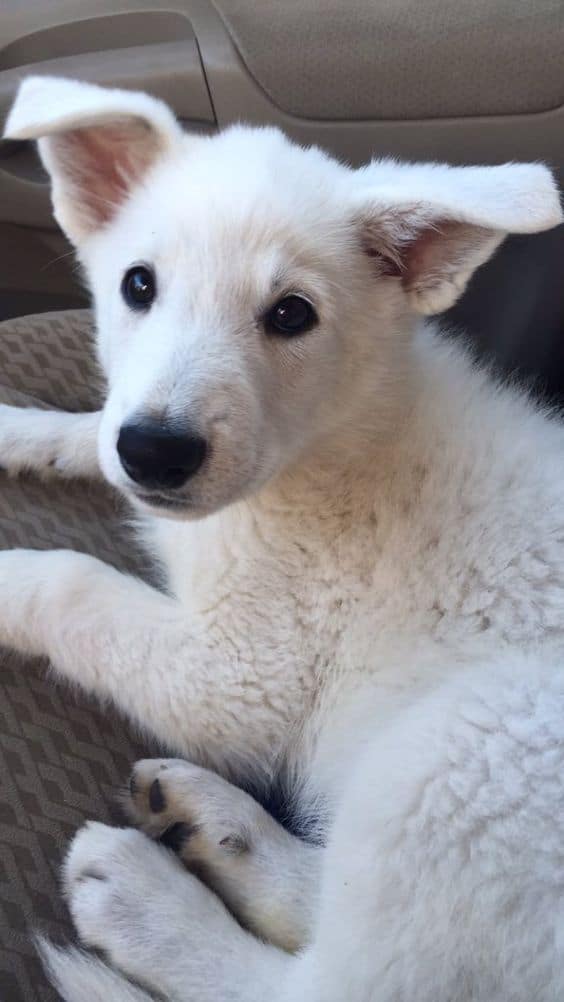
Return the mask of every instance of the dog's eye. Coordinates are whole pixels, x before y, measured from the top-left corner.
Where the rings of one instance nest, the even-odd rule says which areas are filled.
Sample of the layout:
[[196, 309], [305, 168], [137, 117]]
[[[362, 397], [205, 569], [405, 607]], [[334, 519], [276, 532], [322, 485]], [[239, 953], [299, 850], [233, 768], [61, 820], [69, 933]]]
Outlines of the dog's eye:
[[309, 301], [297, 295], [291, 295], [283, 298], [270, 309], [264, 319], [266, 330], [272, 334], [278, 334], [289, 337], [305, 333], [317, 324], [318, 318], [314, 308]]
[[149, 309], [156, 296], [156, 283], [154, 274], [147, 266], [137, 265], [128, 270], [123, 279], [121, 289], [124, 300], [131, 309], [138, 310], [145, 310]]

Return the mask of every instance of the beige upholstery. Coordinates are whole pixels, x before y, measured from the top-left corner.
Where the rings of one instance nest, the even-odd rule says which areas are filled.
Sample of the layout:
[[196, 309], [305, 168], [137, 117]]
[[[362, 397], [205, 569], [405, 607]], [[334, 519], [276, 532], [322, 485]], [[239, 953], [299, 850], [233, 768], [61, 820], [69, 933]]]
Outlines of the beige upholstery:
[[564, 100], [564, 75], [561, 68], [564, 49], [564, 14], [561, 0], [425, 0], [265, 0], [260, 1], [260, 15], [256, 0], [213, 0], [251, 73], [279, 108], [299, 116], [323, 119], [407, 119], [534, 112], [559, 106]]
[[[108, 819], [115, 814], [116, 793], [128, 778], [131, 762], [144, 753], [124, 722], [107, 710], [102, 713], [79, 694], [73, 694], [46, 678], [45, 665], [23, 662], [11, 654], [0, 652], [0, 999], [4, 1002], [50, 1002], [56, 997], [46, 983], [29, 937], [29, 928], [40, 928], [59, 940], [71, 931], [58, 886], [59, 861], [69, 838], [85, 818]], [[14, 482], [0, 475], [0, 547], [29, 546], [41, 548], [64, 546], [91, 552], [116, 564], [143, 570], [144, 562], [129, 534], [115, 531], [120, 505], [110, 490], [85, 484], [52, 483], [44, 486], [31, 478]], [[72, 409], [91, 408], [96, 404], [96, 379], [89, 340], [90, 314], [84, 311], [24, 318], [0, 324], [0, 401], [26, 404], [41, 401]]]

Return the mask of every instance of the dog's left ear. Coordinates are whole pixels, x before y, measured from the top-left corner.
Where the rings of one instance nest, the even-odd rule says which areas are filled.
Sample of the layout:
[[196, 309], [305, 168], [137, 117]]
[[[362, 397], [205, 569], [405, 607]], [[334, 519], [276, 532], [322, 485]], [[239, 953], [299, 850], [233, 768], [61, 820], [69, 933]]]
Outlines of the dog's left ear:
[[360, 227], [362, 245], [366, 253], [374, 257], [379, 275], [396, 277], [401, 281], [413, 311], [425, 315], [439, 313], [451, 307], [464, 290], [473, 272], [490, 257], [507, 234], [514, 233], [533, 233], [554, 227], [563, 220], [558, 190], [550, 171], [540, 164], [511, 164], [495, 167], [451, 167], [433, 164], [401, 164], [383, 160], [356, 172], [361, 187], [355, 194], [355, 224]]
[[22, 83], [6, 123], [4, 137], [10, 139], [38, 139], [39, 152], [52, 181], [52, 196], [56, 219], [76, 246], [110, 220], [135, 185], [139, 184], [158, 158], [181, 141], [183, 134], [171, 111], [164, 103], [143, 93], [105, 88], [72, 80], [52, 77], [29, 77]]

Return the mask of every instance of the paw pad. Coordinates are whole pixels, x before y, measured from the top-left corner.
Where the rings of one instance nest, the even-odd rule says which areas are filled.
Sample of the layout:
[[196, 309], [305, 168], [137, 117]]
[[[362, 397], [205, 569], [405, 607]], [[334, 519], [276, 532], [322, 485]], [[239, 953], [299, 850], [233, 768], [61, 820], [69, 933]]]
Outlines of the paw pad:
[[157, 777], [152, 783], [149, 790], [149, 804], [150, 808], [153, 813], [161, 813], [165, 810], [166, 804], [166, 800], [159, 780]]

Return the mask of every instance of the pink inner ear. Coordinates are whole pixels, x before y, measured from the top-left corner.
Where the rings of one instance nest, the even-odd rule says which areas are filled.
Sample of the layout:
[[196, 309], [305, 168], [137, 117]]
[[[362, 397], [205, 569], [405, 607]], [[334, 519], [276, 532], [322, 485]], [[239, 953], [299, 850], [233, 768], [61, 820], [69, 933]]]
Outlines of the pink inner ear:
[[403, 268], [402, 275], [405, 288], [409, 289], [416, 284], [422, 275], [431, 273], [442, 257], [441, 243], [447, 223], [438, 221], [431, 226], [427, 227], [415, 235], [402, 249]]
[[157, 138], [149, 126], [140, 120], [129, 120], [106, 125], [73, 130], [57, 138], [58, 152], [63, 170], [72, 191], [72, 195], [92, 227], [103, 225], [111, 219], [120, 205], [125, 201], [132, 187], [140, 181], [157, 156], [159, 145]]
[[404, 261], [404, 283], [408, 288], [423, 274], [432, 274], [435, 269], [440, 270], [446, 260], [452, 259], [457, 243], [456, 235], [460, 229], [460, 224], [455, 222], [443, 220], [437, 220], [422, 230], [404, 247], [402, 256]]
[[400, 209], [381, 209], [368, 219], [363, 221], [362, 234], [362, 243], [365, 253], [377, 262], [379, 276], [400, 278], [408, 291], [423, 280], [427, 285], [447, 273], [453, 273], [469, 257], [488, 235], [487, 231], [473, 225], [446, 218], [432, 218], [427, 207], [414, 204]]
[[438, 219], [424, 227], [414, 239], [405, 246], [402, 256], [404, 261], [403, 282], [408, 291], [422, 282], [429, 286], [439, 282], [467, 267], [481, 247], [491, 240], [492, 232], [475, 225], [447, 219]]

